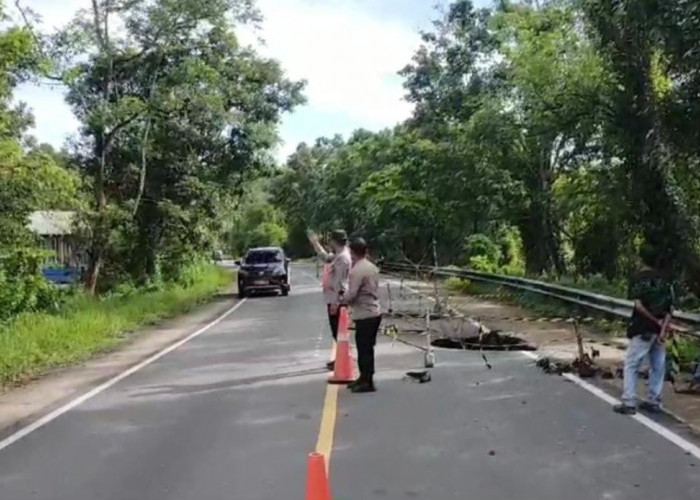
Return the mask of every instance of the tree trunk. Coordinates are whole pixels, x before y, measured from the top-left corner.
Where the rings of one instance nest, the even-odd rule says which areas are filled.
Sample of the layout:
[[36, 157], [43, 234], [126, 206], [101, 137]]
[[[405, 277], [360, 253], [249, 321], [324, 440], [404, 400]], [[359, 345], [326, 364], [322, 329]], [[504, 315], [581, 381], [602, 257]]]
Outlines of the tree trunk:
[[541, 217], [537, 216], [532, 209], [527, 214], [522, 217], [518, 225], [523, 241], [526, 273], [529, 275], [537, 276], [543, 273], [547, 268], [547, 250], [543, 236], [544, 230]]
[[[105, 190], [106, 175], [107, 152], [113, 133], [108, 134], [103, 125], [95, 134], [95, 143], [94, 150], [97, 163], [95, 175], [95, 197], [97, 217], [96, 222], [93, 226], [92, 242], [90, 253], [90, 258], [85, 287], [88, 294], [95, 295], [97, 288], [99, 275], [104, 259], [104, 254], [109, 238], [108, 233], [109, 229], [106, 217], [107, 199]], [[109, 101], [112, 78], [112, 57], [110, 44], [109, 21], [111, 2], [107, 0], [103, 4], [104, 12], [100, 12], [101, 6], [97, 0], [92, 0], [93, 26], [98, 43], [100, 54], [107, 55], [109, 62], [109, 70], [101, 82], [102, 99], [105, 104]]]
[[136, 220], [138, 227], [138, 236], [137, 245], [132, 255], [131, 266], [131, 274], [136, 281], [142, 284], [157, 279], [159, 275], [158, 256], [158, 249], [160, 245], [162, 230], [160, 216], [155, 203], [149, 199], [148, 201], [143, 201], [139, 208]]
[[553, 217], [549, 193], [545, 194], [540, 193], [537, 199], [532, 200], [529, 209], [521, 218], [518, 224], [523, 241], [526, 270], [528, 274], [537, 276], [553, 270], [560, 274], [564, 274], [565, 268], [561, 252], [560, 236], [557, 229], [557, 224], [553, 221]]
[[93, 248], [90, 252], [89, 262], [86, 279], [85, 288], [88, 294], [95, 295], [97, 288], [98, 277], [103, 261], [103, 257], [102, 252]]
[[96, 293], [100, 271], [104, 261], [104, 252], [105, 248], [104, 231], [100, 222], [93, 227], [94, 234], [92, 243], [89, 252], [89, 261], [85, 283], [85, 289], [88, 294], [93, 295]]
[[107, 202], [105, 190], [106, 150], [103, 134], [97, 136], [95, 150], [98, 163], [95, 174], [95, 199], [97, 216], [92, 228], [92, 240], [90, 252], [90, 262], [87, 274], [85, 288], [88, 294], [93, 295], [96, 293], [99, 274], [104, 258], [104, 253], [108, 239], [107, 231], [106, 210]]
[[150, 282], [158, 279], [159, 275], [158, 257], [159, 237], [160, 231], [154, 227], [146, 234], [145, 233], [143, 240], [144, 246], [142, 250], [144, 257], [144, 266], [143, 268], [146, 280]]

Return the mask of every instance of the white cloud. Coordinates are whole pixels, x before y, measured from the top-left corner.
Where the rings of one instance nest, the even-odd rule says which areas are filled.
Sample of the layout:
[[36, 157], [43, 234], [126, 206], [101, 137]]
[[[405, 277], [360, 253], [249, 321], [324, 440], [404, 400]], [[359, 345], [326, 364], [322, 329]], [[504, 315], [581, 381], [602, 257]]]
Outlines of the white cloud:
[[[410, 115], [411, 106], [403, 100], [403, 88], [395, 73], [407, 63], [419, 43], [419, 37], [414, 30], [395, 21], [385, 21], [347, 0], [258, 0], [265, 19], [261, 35], [268, 43], [259, 49], [265, 55], [279, 60], [291, 78], [307, 80], [308, 103], [301, 111], [308, 122], [301, 133], [286, 126], [291, 120], [287, 118], [282, 128], [282, 136], [286, 143], [281, 153], [290, 153], [299, 140], [311, 141], [317, 136], [334, 134], [337, 130], [326, 130], [328, 120], [315, 126], [315, 116], [338, 115], [338, 130], [345, 131], [360, 127], [377, 129], [393, 125]], [[77, 130], [77, 121], [72, 117], [59, 92], [24, 84], [16, 94], [17, 99], [27, 102], [34, 110], [37, 124], [35, 134], [39, 139], [60, 146], [64, 139]], [[43, 17], [45, 29], [53, 29], [69, 21], [77, 9], [90, 6], [88, 0], [31, 0], [24, 3]], [[250, 32], [244, 32], [241, 39], [253, 43], [255, 39]]]
[[[90, 7], [90, 0], [20, 0], [20, 4], [23, 9], [28, 9], [39, 15], [41, 19], [40, 27], [47, 31], [54, 30], [68, 23], [73, 17], [77, 10]], [[14, 2], [11, 5], [8, 1], [7, 9], [12, 17], [16, 20], [20, 19], [19, 13], [15, 7]]]
[[[79, 123], [64, 100], [65, 90], [59, 86], [38, 85], [31, 83], [27, 83], [20, 86], [15, 92], [14, 97], [16, 102], [22, 101], [28, 104], [31, 109], [35, 119], [35, 128], [31, 131], [40, 141], [49, 143], [57, 147], [62, 146], [66, 138], [78, 129]], [[70, 21], [77, 10], [89, 6], [89, 0], [25, 0], [20, 2], [23, 8], [28, 8], [41, 16], [40, 28], [45, 31], [51, 32]], [[13, 4], [7, 4], [6, 10], [14, 21], [18, 23], [24, 22]]]
[[40, 86], [32, 84], [23, 84], [15, 94], [15, 100], [27, 103], [30, 107], [34, 116], [35, 128], [31, 132], [39, 141], [48, 143], [60, 148], [64, 143], [68, 136], [76, 132], [80, 124], [73, 114], [70, 108], [65, 102], [65, 92], [63, 87], [49, 86]]
[[340, 112], [357, 121], [359, 126], [373, 127], [389, 125], [406, 118], [412, 108], [402, 100], [403, 91], [395, 73], [408, 62], [419, 42], [418, 35], [408, 28], [394, 22], [387, 22], [372, 17], [365, 11], [355, 8], [347, 1], [327, 1], [315, 4], [307, 0], [261, 0], [260, 5], [266, 18], [262, 35], [268, 43], [263, 53], [279, 59], [292, 78], [304, 78], [308, 80], [307, 94], [310, 106], [328, 112]]

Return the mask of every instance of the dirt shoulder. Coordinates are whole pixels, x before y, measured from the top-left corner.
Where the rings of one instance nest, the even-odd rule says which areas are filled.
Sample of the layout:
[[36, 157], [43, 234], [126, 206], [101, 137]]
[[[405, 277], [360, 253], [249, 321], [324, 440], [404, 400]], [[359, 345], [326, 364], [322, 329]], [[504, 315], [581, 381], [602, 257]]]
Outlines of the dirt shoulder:
[[[524, 309], [486, 298], [449, 293], [449, 306], [466, 315], [479, 320], [490, 329], [513, 333], [538, 347], [538, 354], [551, 360], [570, 363], [578, 356], [578, 350], [573, 325], [562, 318], [542, 318]], [[584, 348], [589, 354], [593, 348], [601, 353], [595, 363], [602, 368], [611, 368], [614, 374], [618, 367], [622, 367], [627, 343], [626, 339], [616, 337], [586, 325], [580, 327], [584, 340]], [[693, 432], [700, 435], [700, 396], [677, 394], [668, 382], [664, 391], [664, 406], [668, 413], [678, 420], [688, 425]], [[618, 378], [608, 379], [597, 377], [594, 382], [619, 398], [622, 390], [622, 380]], [[434, 285], [430, 283], [406, 280], [403, 284], [429, 297], [434, 296]], [[645, 381], [640, 379], [639, 395], [644, 395]], [[440, 288], [438, 293], [442, 296], [448, 295], [444, 289]]]
[[232, 292], [217, 296], [212, 302], [186, 315], [166, 321], [157, 326], [141, 330], [133, 333], [113, 351], [98, 356], [82, 364], [50, 371], [37, 379], [22, 386], [9, 389], [0, 394], [0, 438], [9, 435], [41, 415], [50, 411], [120, 373], [188, 335], [210, 322], [233, 306], [237, 300]]

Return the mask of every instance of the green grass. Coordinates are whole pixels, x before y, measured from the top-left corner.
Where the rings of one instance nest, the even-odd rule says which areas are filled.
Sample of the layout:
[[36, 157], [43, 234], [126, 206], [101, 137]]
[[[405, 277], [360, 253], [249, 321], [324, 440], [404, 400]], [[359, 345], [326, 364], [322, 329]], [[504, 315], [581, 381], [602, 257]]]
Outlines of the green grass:
[[0, 386], [15, 384], [37, 375], [51, 368], [85, 360], [95, 354], [112, 348], [126, 338], [127, 334], [139, 328], [188, 311], [225, 289], [232, 281], [231, 273], [215, 266], [203, 266], [189, 276], [188, 285], [166, 284], [161, 287], [144, 290], [133, 289], [97, 299], [79, 295], [70, 298], [57, 314], [37, 313], [28, 313], [20, 315], [7, 324], [0, 326]]
[[473, 294], [472, 288], [474, 284], [469, 280], [465, 279], [456, 277], [450, 277], [445, 280], [444, 284], [446, 289], [451, 292], [455, 293], [464, 294]]
[[624, 299], [627, 295], [627, 288], [625, 280], [610, 281], [601, 276], [580, 277], [576, 278], [566, 276], [562, 276], [555, 279], [551, 279], [547, 277], [541, 278], [545, 281], [562, 286], [591, 292], [595, 293]]
[[700, 342], [696, 339], [687, 337], [679, 336], [676, 341], [677, 352], [679, 356], [679, 360], [682, 368], [689, 370], [691, 366], [697, 361], [700, 354]]

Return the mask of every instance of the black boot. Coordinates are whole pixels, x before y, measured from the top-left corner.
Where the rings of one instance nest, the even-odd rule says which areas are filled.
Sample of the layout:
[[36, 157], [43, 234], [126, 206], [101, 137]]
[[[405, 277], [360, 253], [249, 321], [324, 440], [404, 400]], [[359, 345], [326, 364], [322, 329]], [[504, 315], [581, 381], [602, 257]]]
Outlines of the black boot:
[[369, 377], [362, 379], [355, 385], [351, 388], [351, 392], [356, 393], [364, 393], [375, 392], [376, 390], [372, 377]]
[[361, 377], [350, 383], [347, 386], [347, 388], [351, 390], [356, 386], [362, 383], [362, 379]]
[[[361, 371], [358, 370], [360, 374], [358, 378], [352, 382], [347, 385], [347, 388], [351, 390], [353, 389], [353, 387], [357, 386], [362, 383], [363, 379], [364, 381], [364, 376], [363, 376]], [[359, 370], [359, 365], [358, 368]]]

